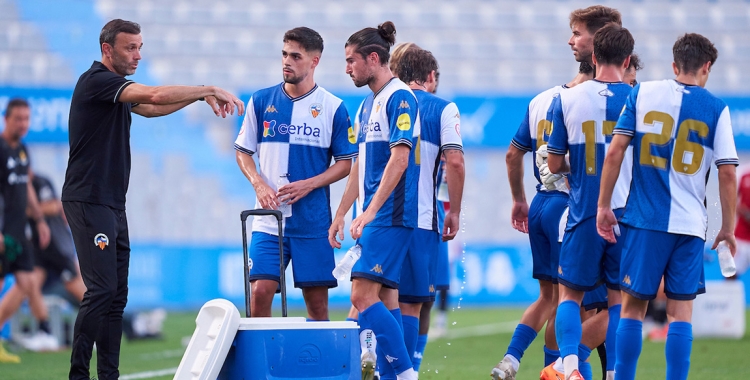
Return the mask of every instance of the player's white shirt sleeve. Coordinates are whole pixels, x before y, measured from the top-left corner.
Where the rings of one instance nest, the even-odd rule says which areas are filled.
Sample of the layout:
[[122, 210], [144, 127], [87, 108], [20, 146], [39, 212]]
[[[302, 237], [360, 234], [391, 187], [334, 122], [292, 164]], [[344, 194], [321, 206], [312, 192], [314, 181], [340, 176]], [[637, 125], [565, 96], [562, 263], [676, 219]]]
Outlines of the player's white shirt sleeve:
[[253, 155], [257, 150], [258, 145], [257, 124], [257, 120], [255, 112], [253, 98], [251, 97], [247, 104], [245, 116], [243, 120], [242, 126], [236, 139], [234, 145], [235, 149], [249, 155]]
[[441, 150], [462, 150], [462, 139], [460, 135], [460, 115], [456, 104], [451, 102], [443, 110], [441, 117]]
[[733, 135], [729, 109], [727, 105], [723, 110], [718, 120], [716, 132], [714, 137], [713, 154], [713, 160], [716, 166], [731, 164], [732, 165], [738, 165], [739, 163]]

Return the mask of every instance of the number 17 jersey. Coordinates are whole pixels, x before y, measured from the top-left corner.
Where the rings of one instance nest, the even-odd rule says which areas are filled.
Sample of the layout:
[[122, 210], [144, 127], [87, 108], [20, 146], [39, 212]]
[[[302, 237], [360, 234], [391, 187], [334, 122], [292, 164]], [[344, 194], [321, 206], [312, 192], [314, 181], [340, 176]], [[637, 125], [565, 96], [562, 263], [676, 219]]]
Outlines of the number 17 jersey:
[[[549, 139], [548, 152], [560, 155], [569, 154], [571, 172], [568, 179], [570, 185], [569, 200], [568, 230], [587, 219], [596, 216], [602, 166], [611, 140], [614, 127], [623, 108], [627, 97], [633, 88], [629, 85], [621, 82], [610, 83], [593, 80], [589, 80], [561, 93], [557, 101], [553, 102], [552, 132]], [[631, 152], [629, 148], [622, 166], [612, 199], [612, 209], [624, 208], [628, 195], [632, 165]]]
[[627, 101], [626, 107], [613, 132], [633, 137], [633, 184], [622, 223], [638, 228], [706, 238], [707, 220], [705, 201], [707, 180], [712, 161], [716, 166], [727, 165], [738, 165], [728, 107], [725, 103], [701, 87], [682, 84], [674, 80], [643, 82], [636, 86]]

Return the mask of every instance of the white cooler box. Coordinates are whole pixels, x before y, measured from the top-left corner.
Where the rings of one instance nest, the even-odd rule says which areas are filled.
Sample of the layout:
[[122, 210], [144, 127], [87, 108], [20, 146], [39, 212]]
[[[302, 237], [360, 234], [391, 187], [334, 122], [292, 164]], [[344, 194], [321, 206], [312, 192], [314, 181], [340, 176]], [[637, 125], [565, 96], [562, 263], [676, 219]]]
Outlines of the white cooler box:
[[714, 281], [706, 281], [706, 294], [699, 295], [694, 302], [692, 321], [694, 337], [712, 337], [741, 339], [744, 335], [746, 324], [745, 318], [746, 306], [744, 283], [738, 280], [716, 280]]

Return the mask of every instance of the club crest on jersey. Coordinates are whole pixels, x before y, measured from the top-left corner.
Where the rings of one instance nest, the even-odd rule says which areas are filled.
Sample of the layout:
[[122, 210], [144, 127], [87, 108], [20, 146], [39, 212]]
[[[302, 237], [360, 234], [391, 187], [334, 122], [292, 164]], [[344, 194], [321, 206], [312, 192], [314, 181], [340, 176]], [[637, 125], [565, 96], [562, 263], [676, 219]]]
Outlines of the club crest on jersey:
[[104, 250], [106, 246], [108, 246], [109, 242], [109, 238], [104, 234], [100, 233], [95, 236], [94, 241], [95, 246], [97, 246], [102, 250]]
[[411, 127], [411, 119], [409, 114], [405, 113], [399, 116], [397, 120], [397, 128], [400, 130], [404, 131], [408, 131]]
[[271, 121], [264, 121], [263, 124], [263, 137], [274, 137], [275, 133], [274, 128], [276, 124], [276, 123], [275, 119]]
[[317, 118], [317, 116], [321, 114], [322, 110], [322, 104], [318, 103], [315, 103], [310, 106], [310, 112], [313, 117], [313, 118]]
[[606, 88], [597, 93], [601, 96], [611, 97], [614, 96], [614, 93], [607, 88]]
[[410, 107], [407, 101], [406, 100], [402, 100], [399, 105], [399, 109], [409, 109]]
[[375, 113], [378, 113], [379, 112], [382, 105], [382, 100], [379, 100], [375, 108]]
[[266, 108], [265, 112], [268, 113], [277, 113], [277, 111], [274, 105], [270, 105]]
[[20, 163], [23, 167], [24, 166], [27, 164], [27, 156], [24, 150], [21, 150], [19, 153], [19, 157]]

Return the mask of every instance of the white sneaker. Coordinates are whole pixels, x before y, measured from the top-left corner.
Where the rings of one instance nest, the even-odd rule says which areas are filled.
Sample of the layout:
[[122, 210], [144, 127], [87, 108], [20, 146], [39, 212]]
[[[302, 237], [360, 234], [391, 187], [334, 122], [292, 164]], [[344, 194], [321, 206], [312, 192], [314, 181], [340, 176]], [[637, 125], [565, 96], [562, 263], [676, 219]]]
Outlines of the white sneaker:
[[39, 331], [32, 335], [20, 337], [17, 342], [26, 349], [34, 352], [55, 351], [59, 350], [60, 346], [58, 340], [53, 336], [41, 331]]
[[508, 359], [506, 357], [493, 368], [491, 372], [491, 376], [493, 380], [515, 380], [516, 370]]
[[361, 356], [361, 380], [373, 380], [374, 376], [377, 358], [375, 354], [368, 350], [364, 350]]

